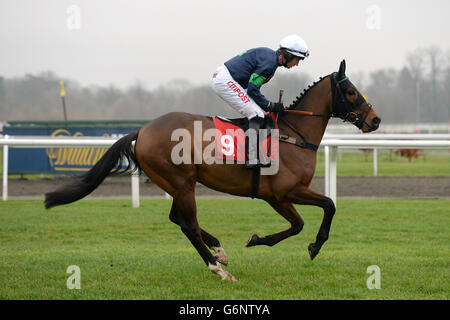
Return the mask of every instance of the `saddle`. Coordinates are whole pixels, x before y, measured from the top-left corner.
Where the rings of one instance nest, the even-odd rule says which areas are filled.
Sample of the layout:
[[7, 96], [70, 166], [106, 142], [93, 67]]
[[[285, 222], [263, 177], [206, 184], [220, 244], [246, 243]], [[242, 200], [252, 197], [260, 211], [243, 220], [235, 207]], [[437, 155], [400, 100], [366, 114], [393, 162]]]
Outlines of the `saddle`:
[[[235, 118], [231, 119], [220, 116], [215, 117], [225, 122], [227, 122], [242, 129], [244, 132], [248, 130], [249, 126], [249, 120], [246, 118]], [[267, 131], [267, 136], [271, 136], [271, 130], [275, 129], [277, 128], [277, 124], [273, 115], [274, 114], [266, 114], [264, 118], [263, 124], [261, 125], [261, 129], [266, 129]]]

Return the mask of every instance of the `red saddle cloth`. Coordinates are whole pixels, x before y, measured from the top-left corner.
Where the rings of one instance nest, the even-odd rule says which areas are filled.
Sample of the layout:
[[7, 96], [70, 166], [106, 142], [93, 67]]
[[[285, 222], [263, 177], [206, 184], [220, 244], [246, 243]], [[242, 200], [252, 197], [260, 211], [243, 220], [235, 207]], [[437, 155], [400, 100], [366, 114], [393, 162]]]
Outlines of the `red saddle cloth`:
[[[216, 158], [221, 159], [237, 161], [239, 163], [245, 163], [247, 154], [246, 149], [246, 138], [244, 130], [236, 124], [217, 117], [212, 117], [213, 119], [216, 130]], [[278, 154], [278, 148], [279, 142], [277, 138], [273, 139], [271, 134], [267, 138], [260, 142], [260, 158], [261, 160], [269, 154], [270, 159], [274, 161]], [[268, 115], [275, 120], [275, 129], [279, 129], [278, 128], [275, 118], [272, 114]], [[272, 130], [272, 134], [276, 133]]]

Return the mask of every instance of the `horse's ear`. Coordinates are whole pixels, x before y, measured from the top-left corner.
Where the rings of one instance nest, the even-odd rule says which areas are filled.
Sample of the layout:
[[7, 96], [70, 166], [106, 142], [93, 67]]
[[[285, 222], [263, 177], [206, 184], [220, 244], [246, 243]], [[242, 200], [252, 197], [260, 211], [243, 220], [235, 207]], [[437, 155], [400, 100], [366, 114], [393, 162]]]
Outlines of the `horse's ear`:
[[345, 59], [341, 61], [338, 74], [338, 78], [341, 79], [345, 77], [345, 72], [346, 66]]

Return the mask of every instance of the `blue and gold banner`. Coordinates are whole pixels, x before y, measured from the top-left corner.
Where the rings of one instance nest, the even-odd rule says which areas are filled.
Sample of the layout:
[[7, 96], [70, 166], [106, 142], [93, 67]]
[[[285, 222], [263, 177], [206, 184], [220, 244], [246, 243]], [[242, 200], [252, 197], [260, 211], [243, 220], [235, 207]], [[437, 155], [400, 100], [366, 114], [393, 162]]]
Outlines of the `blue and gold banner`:
[[[51, 168], [55, 171], [87, 171], [101, 158], [108, 148], [99, 148], [89, 147], [77, 148], [69, 147], [67, 148], [47, 148], [46, 153]], [[70, 132], [65, 129], [57, 129], [50, 136], [71, 136]], [[73, 134], [73, 136], [83, 136], [82, 132], [78, 131]], [[105, 134], [102, 136], [109, 136], [109, 134]]]
[[[80, 147], [68, 147], [64, 148], [9, 148], [9, 173], [44, 173], [67, 172], [83, 172], [87, 171], [101, 158], [108, 148]], [[3, 133], [13, 136], [23, 135], [30, 136], [110, 136], [118, 138], [136, 130], [142, 126], [138, 125], [136, 127], [130, 128], [101, 128], [97, 127], [93, 128], [66, 128], [62, 127], [44, 128], [35, 128], [31, 127], [25, 128], [9, 128], [6, 126]]]

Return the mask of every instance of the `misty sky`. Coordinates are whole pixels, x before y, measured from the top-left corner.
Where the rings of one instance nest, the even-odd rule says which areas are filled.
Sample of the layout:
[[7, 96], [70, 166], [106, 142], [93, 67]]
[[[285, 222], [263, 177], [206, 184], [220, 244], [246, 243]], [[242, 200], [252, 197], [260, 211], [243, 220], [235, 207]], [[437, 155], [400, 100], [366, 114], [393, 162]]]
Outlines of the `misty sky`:
[[[363, 71], [367, 72], [389, 67], [398, 68], [404, 66], [406, 53], [420, 46], [438, 45], [448, 53], [450, 46], [450, 0], [418, 1], [367, 1], [363, 0], [329, 1], [214, 0], [165, 1], [113, 0], [0, 0], [0, 76], [13, 77], [50, 70], [62, 77], [74, 79], [84, 86], [92, 84], [103, 85], [114, 84], [122, 89], [139, 81], [147, 87], [152, 88], [176, 78], [184, 78], [195, 84], [209, 83], [213, 71], [225, 61], [246, 49], [262, 46], [277, 48], [281, 38], [292, 33], [300, 34], [310, 46], [310, 57], [298, 67], [288, 71], [281, 68], [277, 72], [305, 72], [316, 78], [337, 70], [340, 60], [346, 58], [348, 73]], [[76, 14], [70, 9], [73, 4], [80, 9], [79, 29], [76, 24]]]

